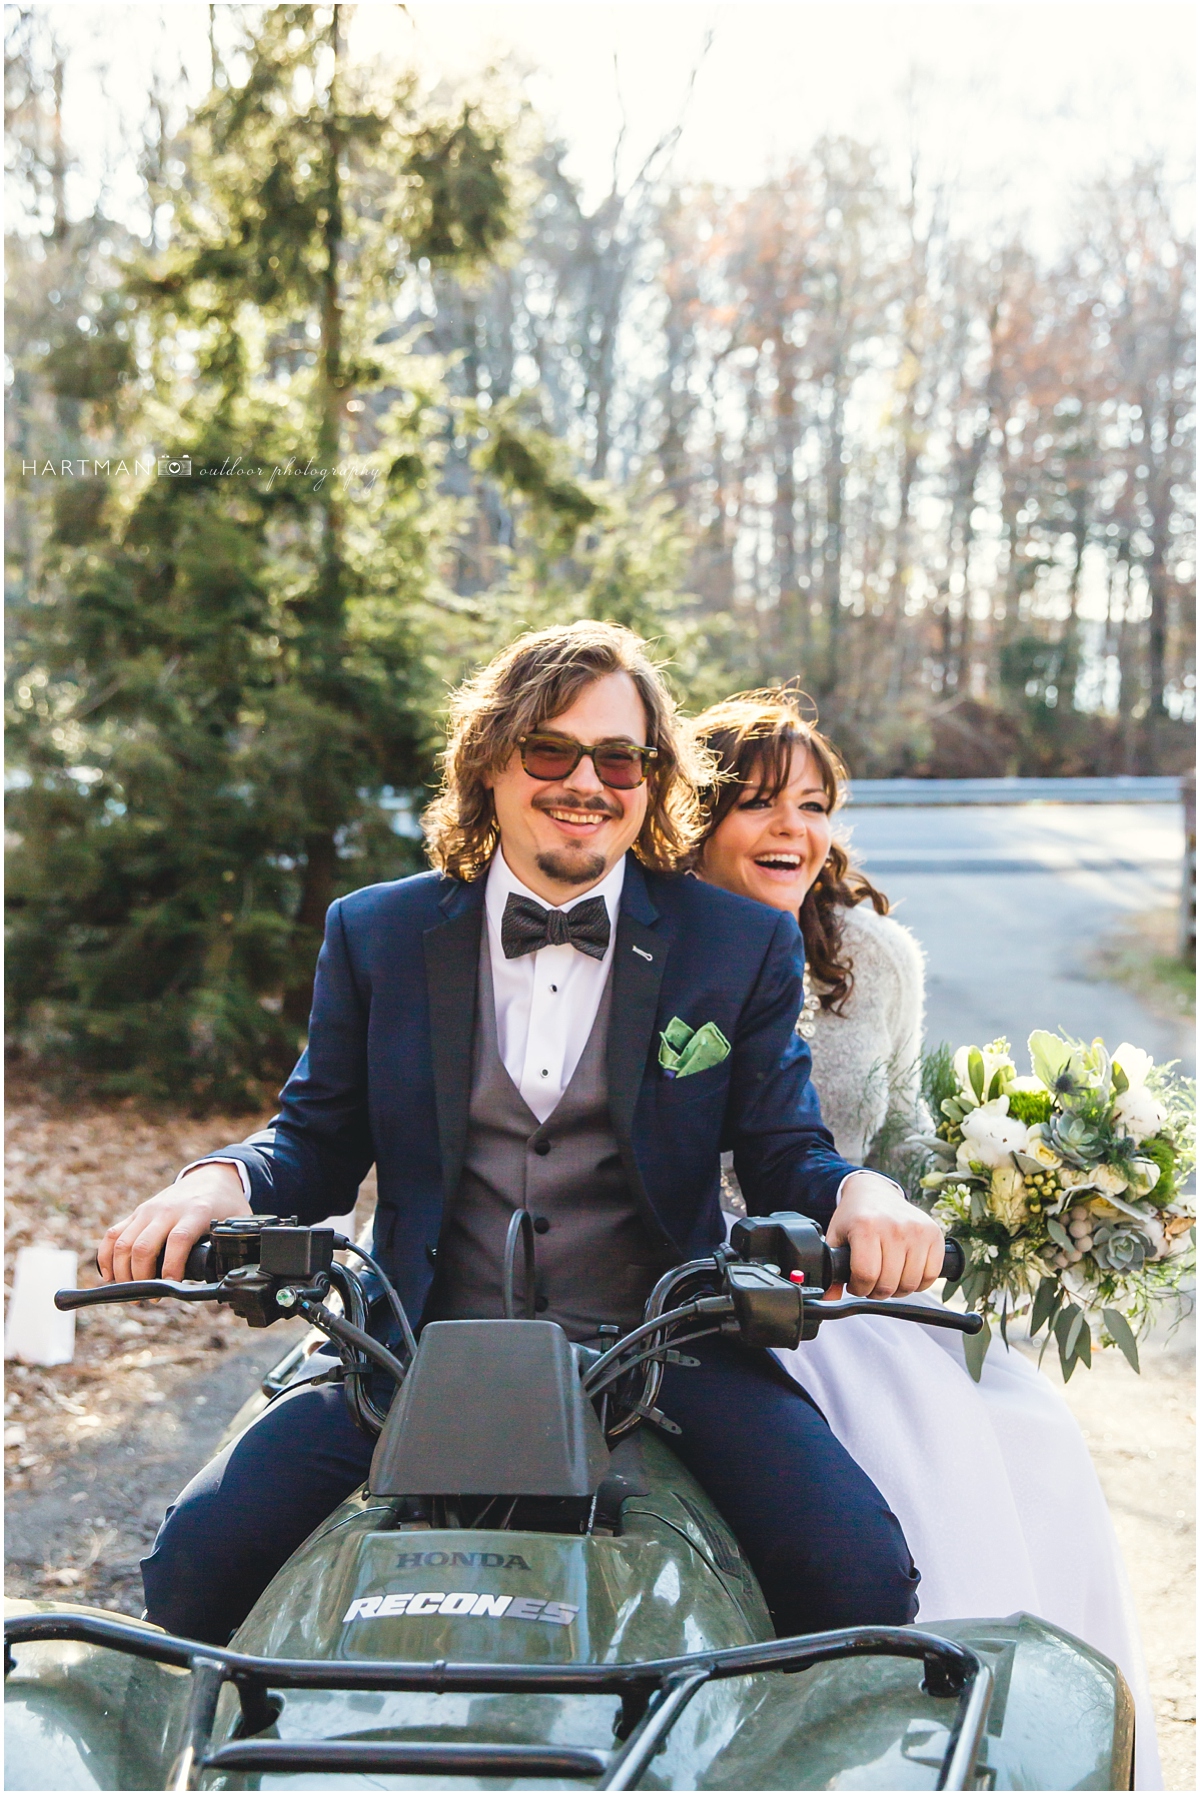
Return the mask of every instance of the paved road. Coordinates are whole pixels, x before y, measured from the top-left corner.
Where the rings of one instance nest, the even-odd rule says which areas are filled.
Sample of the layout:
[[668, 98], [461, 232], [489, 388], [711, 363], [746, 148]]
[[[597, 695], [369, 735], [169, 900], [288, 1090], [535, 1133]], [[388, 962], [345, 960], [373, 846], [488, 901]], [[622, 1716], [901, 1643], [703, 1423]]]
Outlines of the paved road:
[[1098, 947], [1124, 919], [1177, 900], [1183, 837], [1178, 805], [1096, 805], [1034, 804], [1017, 807], [927, 808], [859, 808], [842, 814], [854, 856], [892, 898], [898, 917], [915, 932], [927, 953], [927, 1040], [983, 1042], [1007, 1034], [1023, 1071], [1023, 1046], [1033, 1027], [1063, 1028], [1084, 1040], [1100, 1034], [1112, 1047], [1125, 1038], [1192, 1073], [1195, 1065], [1194, 1036], [1188, 1021], [1163, 1016], [1123, 987], [1098, 979], [1093, 963]]

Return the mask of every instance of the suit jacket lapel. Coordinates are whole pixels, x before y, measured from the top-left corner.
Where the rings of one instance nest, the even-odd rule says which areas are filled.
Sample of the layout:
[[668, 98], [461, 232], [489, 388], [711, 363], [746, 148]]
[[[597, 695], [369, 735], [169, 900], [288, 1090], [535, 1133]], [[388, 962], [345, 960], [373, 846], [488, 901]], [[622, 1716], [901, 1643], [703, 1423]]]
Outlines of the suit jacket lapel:
[[660, 916], [649, 895], [640, 866], [632, 857], [628, 858], [614, 953], [607, 1058], [610, 1116], [625, 1167], [635, 1193], [645, 1202], [645, 1193], [632, 1149], [633, 1119], [651, 1045], [669, 943], [655, 926]]
[[456, 886], [441, 903], [448, 920], [423, 934], [438, 1128], [443, 1174], [443, 1198], [447, 1205], [452, 1201], [461, 1173], [468, 1131], [477, 988], [484, 910], [484, 880], [470, 886]]

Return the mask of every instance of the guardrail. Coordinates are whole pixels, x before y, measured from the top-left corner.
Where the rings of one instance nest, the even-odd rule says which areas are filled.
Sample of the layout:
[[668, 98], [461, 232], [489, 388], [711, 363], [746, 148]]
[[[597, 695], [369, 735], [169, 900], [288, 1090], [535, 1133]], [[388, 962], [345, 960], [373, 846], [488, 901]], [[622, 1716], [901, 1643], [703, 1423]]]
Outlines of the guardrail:
[[1120, 776], [1095, 778], [892, 779], [851, 781], [847, 802], [861, 808], [880, 806], [1011, 805], [1034, 803], [1094, 804], [1173, 803], [1181, 797], [1181, 779], [1174, 776]]

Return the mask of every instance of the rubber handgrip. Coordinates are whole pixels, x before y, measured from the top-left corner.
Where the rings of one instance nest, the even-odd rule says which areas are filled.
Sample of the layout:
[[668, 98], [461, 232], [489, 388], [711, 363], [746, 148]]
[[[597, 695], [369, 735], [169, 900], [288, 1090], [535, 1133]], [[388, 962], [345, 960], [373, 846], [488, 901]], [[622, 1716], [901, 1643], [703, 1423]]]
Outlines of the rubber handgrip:
[[[827, 1249], [829, 1265], [828, 1286], [844, 1285], [848, 1282], [850, 1274], [850, 1249], [846, 1244]], [[955, 1239], [947, 1238], [944, 1244], [944, 1255], [941, 1275], [949, 1282], [958, 1282], [965, 1272], [965, 1259], [961, 1244]]]

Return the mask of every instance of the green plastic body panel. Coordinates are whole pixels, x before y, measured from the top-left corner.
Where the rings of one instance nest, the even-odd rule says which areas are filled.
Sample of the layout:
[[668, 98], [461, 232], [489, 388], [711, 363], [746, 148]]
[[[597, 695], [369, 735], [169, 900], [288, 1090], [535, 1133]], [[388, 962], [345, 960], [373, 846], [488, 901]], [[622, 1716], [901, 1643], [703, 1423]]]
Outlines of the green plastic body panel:
[[[237, 1650], [272, 1656], [554, 1663], [662, 1658], [767, 1639], [772, 1633], [760, 1591], [721, 1518], [662, 1442], [646, 1438], [649, 1493], [627, 1501], [619, 1536], [391, 1527], [392, 1509], [358, 1495], [340, 1507], [289, 1560], [230, 1644]], [[775, 1672], [710, 1684], [692, 1701], [642, 1780], [643, 1788], [685, 1790], [934, 1789], [955, 1703], [923, 1693], [919, 1662], [874, 1657], [822, 1665], [793, 1677]], [[1116, 1667], [1075, 1639], [1029, 1616], [938, 1625], [987, 1659], [996, 1679], [977, 1786], [1010, 1791], [1129, 1788], [1133, 1723], [1129, 1694]], [[162, 1788], [177, 1746], [189, 1679], [94, 1648], [56, 1644], [20, 1647], [7, 1687], [9, 1789]], [[290, 1691], [268, 1737], [578, 1745], [609, 1751], [619, 1704], [612, 1696], [508, 1695]], [[305, 1774], [204, 1779], [201, 1787], [294, 1789], [587, 1788], [587, 1782], [389, 1776], [323, 1777]], [[387, 1596], [454, 1593], [512, 1597], [502, 1614], [396, 1614], [345, 1619], [356, 1603]], [[214, 1745], [231, 1738], [238, 1716], [237, 1696], [227, 1687], [218, 1709]], [[522, 1617], [548, 1602], [556, 1619]], [[62, 1604], [16, 1604], [21, 1612]]]
[[[7, 1678], [5, 1693], [5, 1788], [9, 1790], [137, 1790], [166, 1788], [169, 1769], [178, 1751], [189, 1682], [188, 1672], [142, 1661], [87, 1644], [50, 1642], [18, 1647], [16, 1671]], [[62, 1602], [6, 1600], [6, 1615], [62, 1611]], [[106, 1611], [80, 1606], [80, 1613], [102, 1615]]]

